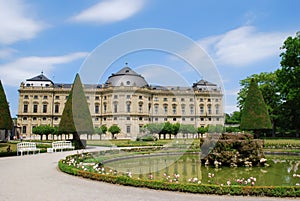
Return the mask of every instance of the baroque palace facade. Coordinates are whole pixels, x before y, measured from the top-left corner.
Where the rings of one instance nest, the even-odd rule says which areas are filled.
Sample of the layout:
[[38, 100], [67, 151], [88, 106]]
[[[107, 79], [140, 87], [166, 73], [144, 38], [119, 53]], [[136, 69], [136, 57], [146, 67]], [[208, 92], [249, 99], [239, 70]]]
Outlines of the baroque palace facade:
[[[121, 133], [123, 137], [132, 138], [136, 137], [140, 132], [140, 128], [144, 125], [150, 123], [161, 123], [169, 121], [171, 123], [191, 124], [196, 127], [223, 124], [224, 120], [223, 105], [223, 95], [221, 90], [217, 85], [204, 80], [194, 83], [192, 87], [168, 86], [150, 86], [143, 77], [128, 67], [125, 67], [118, 72], [110, 76], [104, 84], [84, 85], [85, 93], [94, 125], [94, 127], [117, 125], [121, 128]], [[45, 125], [58, 126], [60, 121], [64, 106], [70, 92], [72, 84], [58, 84], [49, 79], [42, 74], [22, 82], [19, 89], [19, 100], [17, 124], [21, 130], [21, 134], [29, 136], [32, 132], [32, 128], [39, 125]]]

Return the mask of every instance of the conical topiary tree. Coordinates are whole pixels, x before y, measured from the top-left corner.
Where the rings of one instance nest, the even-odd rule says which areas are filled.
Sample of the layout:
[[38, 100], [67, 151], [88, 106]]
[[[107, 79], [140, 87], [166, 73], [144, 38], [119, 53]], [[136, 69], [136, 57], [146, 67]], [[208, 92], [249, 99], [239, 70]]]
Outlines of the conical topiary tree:
[[8, 137], [8, 131], [13, 129], [13, 124], [10, 112], [9, 107], [4, 90], [2, 84], [1, 79], [0, 82], [0, 132], [4, 131], [5, 133], [4, 140], [6, 141]]
[[264, 130], [272, 129], [272, 127], [271, 123], [266, 104], [265, 103], [261, 92], [258, 87], [257, 83], [256, 83], [253, 78], [250, 83], [246, 99], [245, 100], [244, 107], [241, 113], [241, 119], [240, 128], [244, 130], [253, 130], [255, 134], [256, 137], [258, 137], [259, 131]]
[[76, 148], [83, 148], [85, 147], [80, 138], [80, 134], [88, 134], [93, 133], [93, 126], [91, 117], [85, 94], [83, 88], [80, 78], [79, 74], [76, 74], [76, 76], [70, 92], [62, 114], [62, 117], [59, 126], [59, 133], [73, 134], [73, 139]]

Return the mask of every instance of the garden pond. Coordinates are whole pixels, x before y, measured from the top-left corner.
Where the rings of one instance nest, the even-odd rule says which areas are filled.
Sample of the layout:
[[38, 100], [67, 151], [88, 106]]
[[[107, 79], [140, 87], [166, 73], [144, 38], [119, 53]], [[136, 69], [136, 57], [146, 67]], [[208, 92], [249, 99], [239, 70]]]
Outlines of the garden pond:
[[162, 155], [150, 155], [121, 157], [103, 161], [103, 167], [94, 166], [98, 171], [107, 172], [106, 174], [112, 173], [125, 175], [131, 178], [157, 180], [171, 182], [180, 182], [201, 183], [225, 185], [280, 186], [291, 186], [300, 185], [300, 160], [299, 156], [267, 156], [267, 165], [258, 167], [224, 167], [222, 166], [217, 168], [209, 166], [201, 165], [199, 154], [186, 154], [179, 156], [175, 154], [164, 154]]

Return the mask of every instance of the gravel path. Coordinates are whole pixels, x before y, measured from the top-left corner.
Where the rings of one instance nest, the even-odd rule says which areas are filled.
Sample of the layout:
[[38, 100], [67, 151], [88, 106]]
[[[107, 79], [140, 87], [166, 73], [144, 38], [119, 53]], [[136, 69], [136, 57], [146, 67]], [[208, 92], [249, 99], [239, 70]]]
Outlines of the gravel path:
[[[115, 185], [79, 178], [60, 172], [57, 167], [58, 160], [63, 158], [68, 155], [76, 152], [74, 151], [66, 151], [68, 152], [48, 153], [18, 157], [0, 158], [0, 166], [1, 170], [0, 179], [0, 200], [3, 201], [120, 201], [176, 201], [230, 201], [234, 200], [257, 201], [295, 200], [297, 199], [281, 198], [253, 197], [242, 197], [207, 195], [191, 194], [175, 192], [159, 191]], [[95, 150], [93, 148], [88, 150]]]

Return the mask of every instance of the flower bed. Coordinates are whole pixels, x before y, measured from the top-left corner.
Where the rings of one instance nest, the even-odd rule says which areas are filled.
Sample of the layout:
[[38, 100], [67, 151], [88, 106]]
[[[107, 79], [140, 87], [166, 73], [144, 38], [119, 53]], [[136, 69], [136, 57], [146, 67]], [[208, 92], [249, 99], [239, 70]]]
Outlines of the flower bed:
[[[69, 156], [65, 159], [60, 161], [58, 165], [60, 170], [66, 173], [94, 180], [117, 184], [139, 187], [145, 187], [158, 190], [164, 190], [185, 192], [194, 193], [210, 194], [229, 195], [242, 195], [263, 196], [286, 197], [300, 197], [300, 186], [254, 186], [256, 178], [249, 178], [245, 179], [243, 178], [232, 181], [228, 181], [224, 184], [204, 184], [197, 178], [190, 178], [186, 183], [178, 182], [180, 174], [170, 175], [165, 174], [162, 180], [153, 180], [153, 175], [149, 174], [148, 178], [133, 178], [130, 172], [122, 173], [118, 173], [117, 171], [106, 168], [100, 163], [86, 162], [92, 156], [88, 153]], [[213, 178], [213, 173], [207, 176]], [[298, 178], [298, 175], [294, 176]]]

